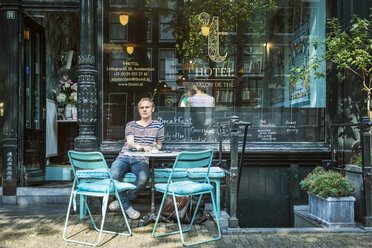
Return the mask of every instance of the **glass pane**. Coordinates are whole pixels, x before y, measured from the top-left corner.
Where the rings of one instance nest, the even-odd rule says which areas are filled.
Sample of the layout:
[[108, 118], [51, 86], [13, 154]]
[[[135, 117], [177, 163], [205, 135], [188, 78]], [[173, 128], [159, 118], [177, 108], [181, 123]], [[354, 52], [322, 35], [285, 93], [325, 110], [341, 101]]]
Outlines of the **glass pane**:
[[[249, 142], [301, 142], [299, 141], [318, 142], [324, 140], [324, 109], [311, 108], [307, 109], [296, 108], [290, 109], [275, 108], [267, 109], [248, 108], [220, 107], [211, 108], [206, 107], [176, 108], [169, 106], [157, 107], [157, 110], [153, 117], [161, 121], [165, 126], [165, 137], [173, 142], [179, 143], [188, 142], [219, 142], [219, 123], [223, 126], [228, 126], [232, 115], [237, 115], [241, 119], [251, 121], [253, 125], [249, 130], [247, 138]], [[227, 128], [222, 133], [223, 142], [229, 143], [230, 137]], [[135, 119], [140, 118], [137, 113]]]
[[162, 80], [168, 81], [168, 82], [172, 83], [172, 80], [175, 84], [176, 76], [176, 68], [177, 60], [175, 56], [175, 50], [173, 49], [160, 49], [159, 54], [159, 79]]
[[[262, 6], [262, 1], [242, 1], [240, 6], [234, 1], [215, 1], [215, 5], [207, 10], [200, 1], [149, 0], [144, 6], [130, 4], [126, 7], [104, 5], [104, 15], [112, 17], [104, 25], [104, 69], [103, 91], [104, 96], [103, 113], [111, 114], [106, 105], [116, 104], [112, 94], [125, 95], [126, 105], [125, 115], [121, 121], [127, 121], [139, 118], [136, 107], [137, 101], [142, 97], [150, 97], [154, 100], [156, 107], [154, 118], [161, 120], [164, 124], [169, 137], [166, 141], [173, 142], [192, 141], [209, 142], [217, 142], [217, 132], [220, 124], [228, 127], [231, 115], [238, 115], [240, 119], [253, 122], [249, 138], [251, 142], [303, 142], [324, 141], [324, 123], [326, 95], [326, 81], [311, 72], [296, 81], [291, 80], [292, 69], [301, 66], [306, 68], [312, 57], [322, 55], [322, 46], [315, 50], [311, 44], [317, 39], [321, 41], [325, 39], [325, 0], [313, 1], [278, 1]], [[121, 26], [117, 15], [130, 10], [130, 25]], [[119, 126], [113, 122], [105, 121], [103, 133], [108, 132], [111, 126]], [[117, 136], [105, 135], [106, 139], [121, 139]], [[128, 46], [133, 46], [133, 50], [127, 50]], [[326, 64], [321, 64], [323, 70]]]
[[39, 33], [35, 33], [34, 53], [35, 65], [34, 63], [35, 70], [34, 79], [35, 83], [34, 96], [35, 103], [34, 112], [34, 118], [35, 126], [36, 130], [41, 128], [41, 123], [42, 119], [43, 111], [41, 108], [41, 90], [40, 88], [41, 84], [40, 79], [41, 81], [40, 70], [40, 61], [41, 63], [40, 56], [40, 48], [41, 50], [40, 43], [40, 35]]
[[120, 14], [118, 13], [114, 13], [110, 15], [110, 41], [126, 41], [128, 38], [128, 33], [127, 35], [128, 29], [128, 24], [126, 25], [122, 25], [120, 22]]
[[25, 116], [26, 128], [32, 128], [32, 102], [33, 98], [32, 85], [32, 68], [31, 63], [32, 65], [31, 41], [32, 37], [31, 36], [31, 29], [26, 28], [24, 31], [25, 53], [25, 88]]
[[128, 104], [127, 97], [127, 93], [110, 93], [108, 102], [104, 104], [104, 131], [105, 129], [104, 135], [104, 139], [115, 140], [122, 139], [124, 136], [126, 120], [127, 111], [126, 111]]
[[166, 41], [167, 40], [174, 40], [174, 37], [172, 33], [172, 30], [168, 30], [167, 28], [168, 26], [167, 24], [172, 21], [172, 19], [175, 17], [172, 15], [168, 15], [170, 16], [160, 16], [160, 25], [159, 23], [160, 29], [160, 40]]
[[128, 4], [128, 0], [110, 0], [110, 6], [115, 7], [126, 7]]

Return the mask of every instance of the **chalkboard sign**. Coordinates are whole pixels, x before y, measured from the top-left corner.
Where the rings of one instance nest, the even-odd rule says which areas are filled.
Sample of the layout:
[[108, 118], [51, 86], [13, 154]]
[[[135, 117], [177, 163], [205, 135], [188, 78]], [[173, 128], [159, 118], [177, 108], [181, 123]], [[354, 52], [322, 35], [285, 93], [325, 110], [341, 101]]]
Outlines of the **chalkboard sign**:
[[225, 127], [222, 131], [221, 136], [224, 142], [229, 142], [229, 115], [224, 119], [217, 118], [215, 108], [212, 107], [208, 108], [196, 108], [164, 108], [158, 109], [152, 118], [164, 123], [166, 142], [192, 142], [190, 143], [198, 142], [215, 143], [219, 142], [220, 134], [219, 126], [223, 126]]
[[[228, 143], [230, 139], [230, 117], [236, 115], [241, 121], [250, 121], [253, 125], [248, 129], [247, 142], [309, 142], [324, 141], [324, 123], [323, 114], [324, 109], [278, 108], [262, 108], [258, 109], [250, 108], [223, 107], [195, 108], [157, 107], [153, 115], [153, 119], [162, 122], [165, 128], [165, 142], [184, 143], [218, 143], [221, 136], [223, 143]], [[139, 117], [137, 112], [137, 119]]]

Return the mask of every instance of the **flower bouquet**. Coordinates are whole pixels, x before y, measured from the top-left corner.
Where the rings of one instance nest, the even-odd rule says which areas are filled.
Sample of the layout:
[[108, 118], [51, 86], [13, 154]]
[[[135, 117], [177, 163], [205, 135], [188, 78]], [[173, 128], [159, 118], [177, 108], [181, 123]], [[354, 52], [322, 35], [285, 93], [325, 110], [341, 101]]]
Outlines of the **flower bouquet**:
[[57, 97], [56, 97], [58, 104], [60, 107], [64, 107], [65, 111], [65, 118], [68, 119], [76, 119], [76, 109], [75, 105], [77, 100], [77, 83], [72, 82], [67, 75], [63, 75], [60, 80], [59, 83], [57, 91]]

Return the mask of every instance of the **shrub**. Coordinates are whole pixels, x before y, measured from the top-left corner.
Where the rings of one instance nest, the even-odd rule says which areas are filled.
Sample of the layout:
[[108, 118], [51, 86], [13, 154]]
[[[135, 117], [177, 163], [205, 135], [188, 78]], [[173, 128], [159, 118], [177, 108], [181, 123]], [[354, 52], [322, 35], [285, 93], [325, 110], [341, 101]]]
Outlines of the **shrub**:
[[312, 173], [308, 174], [306, 178], [300, 182], [301, 188], [315, 195], [321, 196], [325, 198], [330, 197], [335, 197], [337, 198], [345, 196], [350, 196], [354, 191], [354, 186], [348, 181], [346, 177], [342, 176], [339, 172], [331, 171], [332, 170], [325, 171], [322, 167], [318, 166], [320, 167], [316, 167]]
[[362, 167], [362, 154], [361, 151], [358, 155], [354, 155], [356, 156], [354, 157], [357, 165], [361, 167]]
[[[362, 167], [363, 163], [362, 162], [362, 154], [360, 151], [358, 155], [354, 155], [353, 158], [352, 163], [356, 163], [356, 165], [359, 165], [357, 166]], [[371, 162], [372, 160], [372, 150], [371, 152]]]

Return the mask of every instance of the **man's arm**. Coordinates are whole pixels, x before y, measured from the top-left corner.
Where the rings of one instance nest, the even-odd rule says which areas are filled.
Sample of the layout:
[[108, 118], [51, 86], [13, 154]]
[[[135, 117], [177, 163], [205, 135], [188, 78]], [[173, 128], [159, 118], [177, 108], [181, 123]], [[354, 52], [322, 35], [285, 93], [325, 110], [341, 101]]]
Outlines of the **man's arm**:
[[186, 107], [191, 107], [191, 97], [188, 97], [186, 100]]
[[162, 141], [159, 140], [155, 143], [157, 143], [158, 150], [161, 150], [162, 148]]
[[[129, 148], [135, 148], [137, 150], [143, 149], [146, 152], [151, 152], [152, 148], [152, 146], [143, 146], [139, 144], [134, 141], [134, 135], [128, 135], [127, 138], [127, 144]], [[159, 149], [160, 150], [161, 148], [161, 144]], [[158, 146], [159, 148], [159, 145]]]
[[163, 149], [162, 148], [162, 142], [164, 139], [164, 128], [163, 124], [160, 123], [160, 127], [157, 133], [156, 141], [158, 149], [159, 150]]
[[139, 150], [143, 147], [142, 146], [136, 143], [135, 143], [134, 139], [134, 135], [128, 135], [126, 139], [128, 147], [131, 148], [135, 148], [135, 149]]

